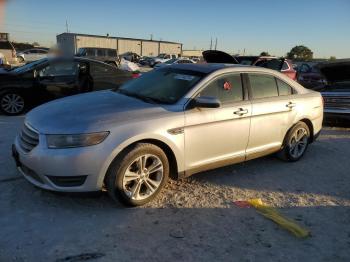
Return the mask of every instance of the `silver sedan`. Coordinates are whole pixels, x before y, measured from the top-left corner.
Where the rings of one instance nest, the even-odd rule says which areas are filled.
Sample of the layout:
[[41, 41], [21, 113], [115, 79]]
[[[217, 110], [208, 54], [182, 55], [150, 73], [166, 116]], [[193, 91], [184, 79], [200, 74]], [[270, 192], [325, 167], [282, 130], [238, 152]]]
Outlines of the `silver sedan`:
[[74, 96], [51, 102], [36, 108], [27, 115], [24, 126], [13, 145], [13, 155], [20, 171], [28, 181], [39, 187], [56, 191], [72, 192], [93, 191], [107, 189], [110, 196], [129, 205], [141, 205], [153, 199], [166, 183], [169, 177], [176, 178], [186, 177], [198, 172], [236, 163], [275, 153], [282, 159], [289, 161], [297, 161], [303, 156], [309, 144], [315, 140], [321, 129], [323, 117], [323, 108], [321, 95], [317, 92], [305, 89], [301, 85], [278, 72], [263, 68], [214, 64], [190, 65], [173, 65], [150, 72], [137, 79], [128, 82], [117, 90], [103, 91]]

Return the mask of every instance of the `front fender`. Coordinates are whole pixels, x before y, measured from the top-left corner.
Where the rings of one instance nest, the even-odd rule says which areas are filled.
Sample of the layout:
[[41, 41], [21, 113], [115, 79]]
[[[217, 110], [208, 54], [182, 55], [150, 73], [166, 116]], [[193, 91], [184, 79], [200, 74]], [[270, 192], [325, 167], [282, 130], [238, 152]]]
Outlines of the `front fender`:
[[[160, 131], [162, 132], [150, 133], [144, 133], [140, 134], [122, 138], [122, 137], [118, 138], [116, 143], [109, 147], [111, 153], [104, 163], [99, 173], [98, 186], [102, 187], [104, 178], [107, 172], [109, 167], [115, 158], [125, 149], [129, 146], [138, 142], [138, 141], [149, 140], [156, 140], [161, 142], [167, 145], [173, 152], [176, 159], [177, 164], [178, 172], [184, 171], [184, 133], [175, 135], [171, 134], [166, 131]], [[106, 139], [105, 143], [106, 142], [112, 141], [113, 137], [110, 138]]]

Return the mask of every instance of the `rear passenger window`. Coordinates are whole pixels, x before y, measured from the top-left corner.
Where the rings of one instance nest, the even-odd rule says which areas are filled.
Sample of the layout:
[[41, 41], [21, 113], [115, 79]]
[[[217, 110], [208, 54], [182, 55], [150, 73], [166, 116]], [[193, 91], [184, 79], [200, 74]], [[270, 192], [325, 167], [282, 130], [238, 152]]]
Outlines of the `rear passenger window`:
[[103, 49], [97, 49], [97, 56], [101, 57], [105, 56], [105, 50]]
[[214, 97], [218, 98], [221, 102], [222, 103], [229, 103], [243, 100], [243, 92], [241, 78], [240, 74], [231, 74], [233, 75], [228, 75], [220, 77], [209, 84], [200, 94], [200, 96], [205, 96]]
[[292, 94], [292, 90], [291, 86], [288, 85], [288, 84], [281, 80], [277, 78], [276, 79], [278, 87], [280, 97], [281, 96], [286, 95], [290, 95]]
[[252, 95], [254, 99], [265, 98], [278, 96], [278, 91], [275, 78], [273, 76], [260, 74], [249, 74], [250, 88], [251, 86]]

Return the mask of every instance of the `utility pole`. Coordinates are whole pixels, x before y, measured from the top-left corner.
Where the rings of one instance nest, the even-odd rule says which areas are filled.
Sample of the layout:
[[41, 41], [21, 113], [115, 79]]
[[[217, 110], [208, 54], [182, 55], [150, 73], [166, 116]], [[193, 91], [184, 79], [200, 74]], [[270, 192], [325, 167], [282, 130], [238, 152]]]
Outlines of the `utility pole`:
[[217, 44], [218, 38], [216, 38], [215, 45], [215, 50], [217, 50]]
[[150, 40], [153, 41], [153, 34], [150, 34]]
[[210, 46], [210, 50], [212, 50], [212, 38], [211, 36]]
[[69, 33], [68, 21], [66, 19], [66, 32]]

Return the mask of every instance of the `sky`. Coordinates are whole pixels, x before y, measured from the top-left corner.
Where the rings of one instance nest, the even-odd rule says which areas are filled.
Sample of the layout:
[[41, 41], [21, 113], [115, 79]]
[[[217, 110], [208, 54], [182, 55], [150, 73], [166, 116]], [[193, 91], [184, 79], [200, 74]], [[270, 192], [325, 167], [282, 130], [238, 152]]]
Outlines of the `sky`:
[[314, 57], [325, 58], [332, 56], [339, 58], [350, 58], [350, 0], [296, 0], [290, 1], [268, 0], [246, 0], [242, 1], [224, 0], [211, 1], [207, 0], [135, 0], [131, 1], [105, 0], [94, 1], [72, 0], [0, 0], [0, 26], [0, 31], [9, 32], [12, 41], [36, 42], [48, 46], [56, 43], [56, 35], [66, 31], [66, 20], [70, 32], [104, 35], [150, 39], [152, 33], [153, 38], [183, 43], [183, 49], [210, 49], [210, 38], [218, 39], [217, 49], [232, 53], [258, 54], [263, 51], [268, 51], [271, 55], [284, 56], [294, 45], [304, 45], [310, 48], [314, 53]]

